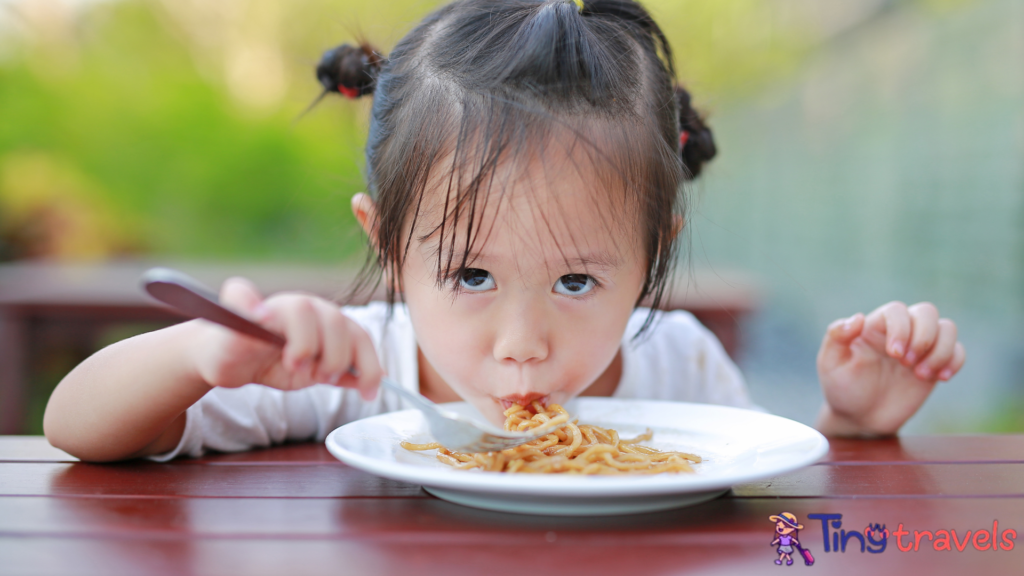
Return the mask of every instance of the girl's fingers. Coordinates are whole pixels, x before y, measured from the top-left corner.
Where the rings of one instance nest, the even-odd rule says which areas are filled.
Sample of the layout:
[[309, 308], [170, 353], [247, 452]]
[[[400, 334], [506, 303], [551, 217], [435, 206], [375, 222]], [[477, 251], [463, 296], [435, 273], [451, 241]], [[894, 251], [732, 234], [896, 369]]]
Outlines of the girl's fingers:
[[820, 369], [828, 369], [844, 362], [850, 355], [850, 343], [862, 333], [865, 318], [863, 314], [858, 313], [850, 317], [833, 321], [828, 327], [818, 356], [818, 364]]
[[307, 359], [302, 361], [296, 369], [288, 373], [287, 378], [287, 386], [283, 389], [288, 390], [297, 390], [308, 386], [314, 383], [313, 374], [315, 367], [315, 362], [311, 359]]
[[938, 373], [938, 378], [945, 381], [951, 379], [961, 369], [965, 362], [965, 350], [963, 346], [960, 342], [957, 342], [954, 349], [953, 359], [951, 361], [946, 367], [940, 369]]
[[227, 307], [239, 312], [251, 314], [262, 304], [263, 299], [258, 289], [252, 282], [247, 279], [239, 277], [233, 277], [226, 280], [222, 285], [219, 296], [219, 301]]
[[371, 400], [375, 397], [377, 388], [383, 375], [382, 369], [372, 342], [368, 334], [354, 322], [349, 319], [351, 340], [354, 359], [351, 372], [346, 371], [339, 381], [340, 385], [358, 387], [361, 395], [365, 400]]
[[911, 327], [910, 315], [905, 304], [901, 302], [893, 301], [880, 307], [867, 316], [864, 332], [864, 339], [875, 348], [884, 351], [887, 355], [901, 360], [906, 353], [910, 339]]
[[281, 363], [286, 373], [276, 386], [286, 389], [299, 389], [319, 382], [359, 388], [364, 398], [372, 399], [383, 374], [370, 336], [357, 324], [348, 318], [334, 305], [324, 300], [301, 294], [282, 294], [264, 301], [253, 284], [239, 277], [224, 282], [221, 293], [222, 302], [241, 312], [245, 312], [266, 327], [284, 336], [286, 343], [281, 356]]
[[938, 311], [935, 306], [927, 302], [922, 302], [909, 307], [908, 311], [911, 322], [911, 334], [909, 346], [904, 359], [904, 364], [913, 366], [918, 360], [927, 356], [935, 342], [938, 332], [938, 322], [939, 318]]
[[346, 318], [336, 306], [324, 300], [318, 299], [314, 301], [318, 312], [321, 341], [321, 347], [316, 372], [314, 376], [317, 382], [334, 384], [353, 363], [353, 348], [351, 342], [350, 327], [351, 321]]
[[837, 344], [842, 345], [849, 345], [855, 338], [861, 334], [864, 326], [864, 314], [858, 313], [848, 318], [841, 318], [831, 323], [828, 327], [826, 333], [827, 338]]
[[316, 360], [321, 348], [319, 321], [317, 311], [310, 298], [298, 295], [286, 295], [269, 299], [265, 304], [266, 311], [260, 320], [271, 329], [275, 329], [283, 335], [287, 341], [282, 356], [282, 362], [286, 370], [293, 373], [308, 369], [312, 371], [312, 365]]
[[955, 324], [950, 320], [943, 318], [938, 321], [938, 335], [931, 351], [914, 369], [915, 375], [921, 380], [936, 380], [939, 372], [952, 362], [957, 344], [957, 329]]

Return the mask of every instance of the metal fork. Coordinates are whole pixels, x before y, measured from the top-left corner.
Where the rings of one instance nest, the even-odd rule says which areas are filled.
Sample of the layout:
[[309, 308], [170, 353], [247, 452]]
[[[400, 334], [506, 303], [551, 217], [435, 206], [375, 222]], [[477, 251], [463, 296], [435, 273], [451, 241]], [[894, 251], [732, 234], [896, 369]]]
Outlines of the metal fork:
[[[184, 273], [166, 268], [153, 268], [142, 274], [141, 283], [145, 291], [156, 299], [191, 317], [201, 318], [221, 325], [254, 338], [282, 347], [287, 343], [284, 338], [247, 318], [222, 306], [215, 293]], [[450, 450], [466, 452], [489, 452], [512, 448], [544, 436], [554, 431], [557, 425], [539, 427], [528, 432], [515, 432], [503, 431], [491, 425], [479, 423], [443, 409], [420, 394], [406, 390], [385, 376], [381, 381], [381, 386], [399, 395], [420, 410], [427, 419], [431, 433], [436, 441]]]

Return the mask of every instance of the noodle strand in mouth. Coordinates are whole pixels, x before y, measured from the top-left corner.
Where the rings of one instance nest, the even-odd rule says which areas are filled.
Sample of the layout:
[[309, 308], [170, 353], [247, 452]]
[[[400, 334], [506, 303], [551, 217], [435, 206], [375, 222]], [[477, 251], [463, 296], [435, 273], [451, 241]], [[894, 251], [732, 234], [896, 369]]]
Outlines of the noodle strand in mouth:
[[615, 430], [570, 422], [568, 413], [560, 405], [552, 404], [546, 408], [533, 401], [532, 406], [536, 414], [517, 403], [504, 412], [506, 419], [504, 427], [506, 431], [525, 431], [541, 426], [561, 425], [547, 435], [517, 447], [497, 452], [465, 453], [451, 451], [437, 443], [417, 444], [402, 441], [402, 448], [413, 451], [438, 450], [437, 459], [457, 469], [523, 473], [551, 473], [597, 475], [628, 474], [657, 474], [667, 472], [694, 472], [691, 463], [701, 463], [701, 458], [693, 454], [659, 450], [638, 444], [652, 439], [654, 433], [650, 429], [635, 438], [623, 440]]

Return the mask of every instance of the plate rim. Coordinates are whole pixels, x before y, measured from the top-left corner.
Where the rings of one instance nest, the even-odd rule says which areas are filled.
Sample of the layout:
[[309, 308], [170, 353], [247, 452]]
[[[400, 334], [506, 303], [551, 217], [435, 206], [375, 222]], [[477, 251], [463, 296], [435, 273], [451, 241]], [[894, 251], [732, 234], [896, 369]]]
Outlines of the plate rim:
[[[734, 412], [750, 417], [780, 421], [809, 433], [814, 442], [801, 457], [763, 469], [753, 469], [745, 474], [736, 474], [725, 477], [695, 477], [687, 474], [683, 483], [678, 475], [593, 477], [546, 475], [515, 475], [496, 472], [462, 471], [423, 467], [403, 462], [384, 460], [350, 451], [337, 441], [347, 427], [354, 427], [369, 420], [400, 418], [402, 414], [419, 413], [417, 409], [389, 412], [350, 422], [335, 429], [325, 439], [326, 446], [332, 455], [350, 466], [378, 476], [417, 485], [470, 492], [489, 494], [580, 498], [666, 495], [722, 489], [784, 474], [813, 464], [826, 455], [830, 446], [826, 437], [810, 426], [787, 418], [759, 411], [713, 404], [641, 399], [626, 399], [598, 397], [582, 397], [574, 401], [586, 403], [645, 403], [678, 405], [689, 409]], [[480, 482], [481, 474], [487, 474], [488, 481]], [[453, 406], [466, 403], [449, 403]]]

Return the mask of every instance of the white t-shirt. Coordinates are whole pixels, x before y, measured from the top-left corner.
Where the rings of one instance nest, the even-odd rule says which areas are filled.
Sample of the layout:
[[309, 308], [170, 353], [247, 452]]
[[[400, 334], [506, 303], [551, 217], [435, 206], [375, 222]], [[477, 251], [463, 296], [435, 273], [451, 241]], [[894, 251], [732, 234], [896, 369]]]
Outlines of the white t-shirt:
[[[175, 450], [151, 459], [164, 462], [180, 455], [198, 457], [208, 450], [231, 452], [279, 444], [287, 441], [324, 440], [331, 431], [348, 422], [381, 413], [409, 408], [397, 395], [382, 390], [374, 401], [364, 401], [355, 390], [326, 385], [318, 385], [287, 392], [251, 383], [238, 389], [214, 388], [188, 410], [184, 435]], [[622, 341], [623, 374], [613, 397], [710, 403], [762, 410], [751, 402], [742, 376], [717, 339], [688, 312], [679, 311], [660, 313], [648, 331], [634, 342], [633, 338], [644, 322], [650, 310], [642, 308], [632, 314]], [[343, 308], [343, 312], [365, 329], [373, 341], [385, 372], [405, 389], [418, 391], [417, 343], [408, 312], [404, 305], [396, 304], [389, 320], [387, 304], [375, 302], [366, 306]]]

